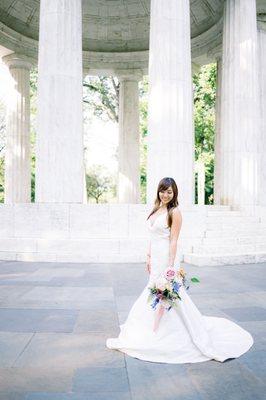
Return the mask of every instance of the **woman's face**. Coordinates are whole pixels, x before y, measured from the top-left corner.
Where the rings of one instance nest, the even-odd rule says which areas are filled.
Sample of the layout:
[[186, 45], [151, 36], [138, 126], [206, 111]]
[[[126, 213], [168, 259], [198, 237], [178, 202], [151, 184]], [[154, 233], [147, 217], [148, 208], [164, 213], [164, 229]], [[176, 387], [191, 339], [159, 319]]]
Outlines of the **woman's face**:
[[159, 197], [162, 203], [162, 205], [165, 205], [169, 203], [172, 199], [174, 195], [174, 193], [171, 186], [167, 189], [159, 192]]

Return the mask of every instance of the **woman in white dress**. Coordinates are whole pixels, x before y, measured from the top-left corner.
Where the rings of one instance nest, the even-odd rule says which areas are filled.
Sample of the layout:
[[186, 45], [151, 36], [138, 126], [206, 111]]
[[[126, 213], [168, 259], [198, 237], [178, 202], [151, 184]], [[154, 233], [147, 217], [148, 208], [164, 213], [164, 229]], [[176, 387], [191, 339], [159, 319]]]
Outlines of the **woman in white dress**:
[[121, 332], [117, 338], [109, 338], [106, 342], [107, 348], [119, 350], [131, 356], [139, 359], [153, 362], [174, 363], [192, 363], [208, 361], [212, 359], [222, 362], [229, 358], [236, 358], [246, 352], [253, 345], [253, 339], [250, 333], [228, 319], [215, 317], [210, 317], [202, 315], [190, 298], [183, 286], [179, 292], [182, 300], [178, 302], [178, 307], [164, 312], [157, 329], [154, 330], [155, 311], [147, 301], [149, 294], [149, 288], [154, 281], [163, 274], [168, 267], [173, 268], [178, 268], [177, 242], [182, 223], [182, 217], [178, 205], [178, 189], [173, 178], [163, 178], [159, 183], [154, 207], [147, 219], [150, 232], [150, 238], [146, 265], [149, 276], [148, 282], [144, 289], [133, 305], [124, 324], [120, 325]]

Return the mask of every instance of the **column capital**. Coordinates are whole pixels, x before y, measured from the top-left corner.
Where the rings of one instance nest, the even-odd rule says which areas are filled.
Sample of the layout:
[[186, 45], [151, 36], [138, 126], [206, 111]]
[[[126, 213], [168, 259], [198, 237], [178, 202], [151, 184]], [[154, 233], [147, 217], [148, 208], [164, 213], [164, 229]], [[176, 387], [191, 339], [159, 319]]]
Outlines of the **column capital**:
[[14, 53], [12, 53], [2, 58], [3, 62], [11, 69], [13, 68], [17, 68], [30, 69], [32, 66], [32, 64], [26, 56]]
[[143, 74], [142, 70], [138, 69], [122, 69], [120, 70], [116, 70], [115, 73], [120, 82], [123, 81], [139, 81], [142, 79], [143, 75]]

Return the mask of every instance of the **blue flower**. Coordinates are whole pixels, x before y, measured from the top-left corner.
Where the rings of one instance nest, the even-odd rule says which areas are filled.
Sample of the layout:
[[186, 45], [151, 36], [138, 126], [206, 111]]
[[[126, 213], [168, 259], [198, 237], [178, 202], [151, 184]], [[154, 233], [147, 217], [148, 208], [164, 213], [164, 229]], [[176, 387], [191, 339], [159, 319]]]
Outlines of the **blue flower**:
[[178, 293], [179, 289], [181, 286], [178, 282], [174, 282], [173, 285], [173, 291], [176, 293]]
[[158, 304], [159, 300], [158, 298], [155, 298], [154, 302], [151, 304], [152, 308], [155, 309], [157, 304]]

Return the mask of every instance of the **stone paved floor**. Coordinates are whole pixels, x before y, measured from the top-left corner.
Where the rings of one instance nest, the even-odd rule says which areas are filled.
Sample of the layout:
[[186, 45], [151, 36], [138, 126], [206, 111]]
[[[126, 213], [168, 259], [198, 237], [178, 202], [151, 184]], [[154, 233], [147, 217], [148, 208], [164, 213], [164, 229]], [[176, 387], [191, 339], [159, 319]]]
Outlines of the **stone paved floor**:
[[266, 290], [266, 264], [214, 267], [193, 267], [185, 264], [186, 272], [199, 276], [201, 283], [192, 285], [189, 294], [203, 314], [226, 317], [238, 323], [253, 335], [255, 343], [249, 351], [239, 358], [222, 363], [210, 361], [204, 363], [175, 365], [144, 362], [105, 348], [105, 338], [118, 334], [118, 323], [123, 321], [130, 307], [146, 283], [147, 277], [142, 264], [111, 265], [103, 264], [31, 263], [2, 261], [0, 265], [0, 400], [185, 400], [265, 400], [266, 386]]

